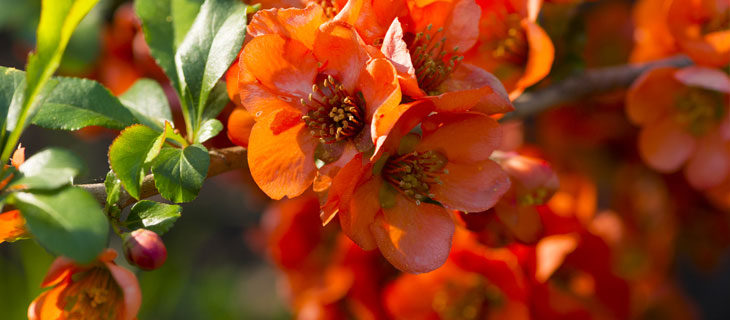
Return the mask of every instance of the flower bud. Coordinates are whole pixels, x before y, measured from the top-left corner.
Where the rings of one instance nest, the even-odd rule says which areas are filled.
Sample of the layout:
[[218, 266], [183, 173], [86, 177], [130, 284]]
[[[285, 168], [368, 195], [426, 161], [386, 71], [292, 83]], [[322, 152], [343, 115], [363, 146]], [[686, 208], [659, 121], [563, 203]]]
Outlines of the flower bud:
[[153, 270], [159, 268], [165, 261], [167, 257], [166, 247], [160, 237], [155, 232], [145, 229], [139, 229], [123, 235], [123, 245], [125, 256], [128, 262], [144, 270]]

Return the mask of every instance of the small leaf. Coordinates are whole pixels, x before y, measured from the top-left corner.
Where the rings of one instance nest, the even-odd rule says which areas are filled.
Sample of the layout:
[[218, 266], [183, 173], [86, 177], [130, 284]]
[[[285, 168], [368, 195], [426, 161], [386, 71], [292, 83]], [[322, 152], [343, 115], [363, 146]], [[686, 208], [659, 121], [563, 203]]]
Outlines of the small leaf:
[[206, 0], [190, 30], [175, 55], [175, 61], [181, 86], [181, 92], [193, 124], [199, 124], [209, 94], [220, 78], [227, 70], [240, 50], [244, 39], [246, 23], [246, 5], [237, 0]]
[[30, 232], [34, 235], [38, 242], [50, 251], [56, 254], [65, 256], [82, 263], [88, 263], [95, 259], [106, 245], [108, 234], [108, 222], [95, 199], [89, 193], [77, 187], [67, 187], [56, 193], [46, 194], [23, 192], [13, 193], [11, 203], [20, 209]]
[[155, 232], [159, 235], [162, 235], [167, 232], [181, 215], [182, 207], [178, 205], [172, 205], [146, 200], [141, 200], [132, 207], [129, 216], [125, 222], [128, 228], [133, 229], [145, 228]]
[[193, 24], [202, 4], [203, 4], [204, 0], [171, 0], [174, 31], [175, 36], [174, 39], [174, 44], [175, 48], [179, 47]]
[[106, 194], [106, 205], [112, 205], [116, 204], [119, 200], [121, 195], [121, 182], [115, 174], [113, 170], [110, 170], [107, 174], [104, 183]]
[[219, 120], [215, 119], [209, 119], [202, 124], [197, 136], [196, 141], [198, 143], [202, 143], [214, 137], [220, 133], [223, 128], [223, 124]]
[[159, 153], [165, 140], [164, 131], [162, 134], [150, 128], [143, 125], [133, 125], [123, 130], [117, 138], [112, 143], [109, 150], [109, 160], [111, 168], [120, 180], [122, 184], [132, 197], [139, 199], [141, 183], [145, 173], [145, 164], [153, 160]]
[[93, 80], [77, 78], [56, 77], [59, 83], [56, 88], [46, 100], [33, 119], [33, 124], [50, 129], [77, 130], [89, 126], [100, 126], [118, 130], [137, 123], [137, 119], [109, 90], [99, 83]]
[[156, 81], [148, 79], [140, 79], [135, 84], [119, 97], [122, 102], [142, 124], [160, 131], [164, 130], [165, 121], [172, 122], [172, 116], [167, 98], [162, 88]]
[[16, 69], [4, 67], [0, 67], [0, 124], [4, 124], [8, 114], [9, 107], [13, 100], [13, 96], [17, 93], [22, 96], [22, 90], [16, 90], [20, 87], [24, 80], [25, 72]]
[[179, 87], [179, 82], [174, 62], [174, 58], [176, 47], [174, 44], [175, 35], [173, 23], [171, 0], [135, 0], [135, 12], [142, 22], [142, 27], [145, 37], [146, 42], [150, 49], [150, 53], [157, 63], [166, 74], [175, 88]]
[[171, 148], [164, 148], [160, 153], [153, 163], [152, 168], [157, 189], [164, 198], [177, 203], [192, 201], [196, 198], [198, 193], [207, 174], [210, 161], [210, 157], [205, 147], [199, 144], [194, 144], [183, 149]]
[[13, 185], [22, 186], [27, 189], [42, 190], [52, 190], [72, 183], [72, 179], [80, 173], [84, 168], [82, 161], [70, 151], [58, 148], [50, 148], [37, 153], [29, 158], [19, 167], [19, 172], [23, 175], [12, 183]]

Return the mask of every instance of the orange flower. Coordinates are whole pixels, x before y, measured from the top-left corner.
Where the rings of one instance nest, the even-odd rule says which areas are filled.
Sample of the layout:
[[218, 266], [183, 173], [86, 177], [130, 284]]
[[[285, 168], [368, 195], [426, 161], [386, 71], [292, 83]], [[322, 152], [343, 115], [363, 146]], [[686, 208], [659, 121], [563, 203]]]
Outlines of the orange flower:
[[634, 13], [634, 21], [637, 26], [635, 33], [636, 46], [632, 55], [632, 61], [645, 61], [661, 58], [679, 52], [687, 53], [697, 64], [715, 67], [725, 67], [730, 61], [730, 1], [724, 0], [642, 0], [637, 5]]
[[22, 238], [27, 235], [27, 231], [25, 227], [25, 221], [18, 210], [12, 210], [6, 212], [0, 213], [0, 243], [7, 241], [12, 242]]
[[373, 145], [370, 124], [376, 111], [381, 108], [388, 110], [398, 105], [401, 95], [393, 66], [384, 58], [373, 57], [355, 31], [342, 23], [334, 22], [321, 25], [324, 20], [323, 8], [310, 4], [306, 9], [276, 9], [259, 11], [248, 26], [248, 32], [253, 38], [244, 48], [240, 58], [239, 89], [242, 104], [255, 118], [256, 122], [251, 130], [249, 142], [248, 159], [253, 178], [262, 190], [273, 199], [280, 199], [285, 196], [294, 197], [305, 191], [312, 183], [317, 172], [315, 158], [330, 164], [338, 160], [349, 161], [354, 153], [370, 150]]
[[476, 44], [469, 52], [465, 53], [465, 62], [471, 63], [492, 73], [501, 80], [508, 92], [511, 99], [515, 99], [527, 87], [536, 83], [542, 79], [549, 73], [554, 57], [554, 48], [550, 39], [542, 28], [536, 24], [537, 15], [540, 8], [540, 2], [535, 0], [504, 0], [494, 1], [478, 0], [477, 4], [481, 7], [481, 16], [479, 22], [479, 37]]
[[726, 67], [730, 62], [730, 1], [726, 0], [672, 0], [667, 13], [667, 22], [670, 31], [676, 39], [681, 50], [689, 55], [696, 63], [714, 67]]
[[382, 266], [387, 266], [377, 254], [365, 252], [346, 237], [334, 226], [320, 227], [319, 222], [319, 202], [314, 192], [307, 192], [301, 196], [276, 202], [264, 215], [262, 226], [266, 240], [268, 253], [279, 269], [294, 313], [301, 319], [341, 319], [348, 313], [359, 319], [379, 319], [384, 317], [380, 302], [380, 288], [383, 278], [395, 269], [382, 270]]
[[[7, 241], [12, 242], [24, 238], [28, 236], [28, 232], [25, 226], [25, 221], [21, 215], [19, 210], [13, 210], [1, 213], [0, 214], [0, 243]], [[13, 154], [11, 161], [13, 167], [18, 168], [25, 160], [25, 148], [19, 146], [17, 150]], [[13, 178], [12, 172], [7, 178], [0, 182], [0, 189], [4, 188]]]
[[328, 206], [336, 204], [342, 229], [349, 237], [365, 250], [379, 249], [389, 262], [401, 270], [414, 273], [427, 272], [435, 269], [444, 263], [448, 254], [455, 225], [447, 208], [465, 211], [482, 211], [492, 207], [510, 186], [509, 178], [496, 163], [488, 158], [500, 141], [501, 129], [495, 120], [479, 113], [439, 114], [428, 117], [421, 123], [422, 135], [406, 134], [429, 110], [426, 103], [412, 105], [401, 117], [385, 141], [381, 143], [371, 161], [363, 165], [359, 156], [347, 165], [335, 176], [328, 200], [323, 209], [323, 219], [326, 224], [334, 215]]
[[95, 262], [89, 265], [79, 265], [66, 257], [59, 257], [52, 264], [41, 286], [53, 288], [40, 294], [30, 305], [28, 311], [29, 320], [84, 319], [109, 319], [128, 320], [135, 319], [141, 303], [141, 292], [136, 278], [132, 272], [116, 265], [113, 261], [117, 255], [113, 249], [106, 249]]
[[679, 70], [674, 68], [656, 68], [642, 75], [632, 86], [627, 96], [626, 108], [629, 119], [635, 124], [642, 127], [639, 137], [639, 151], [644, 161], [652, 168], [661, 172], [673, 172], [686, 163], [684, 173], [690, 184], [697, 189], [704, 189], [718, 185], [724, 180], [730, 170], [730, 154], [727, 147], [730, 136], [730, 77], [720, 71], [703, 67], [690, 67]]
[[453, 250], [446, 263], [438, 269], [425, 274], [403, 274], [385, 288], [384, 292], [386, 308], [394, 319], [530, 319], [527, 299], [526, 284], [516, 257], [506, 249], [491, 249], [478, 244], [469, 233], [458, 227]]
[[352, 0], [335, 19], [352, 24], [369, 44], [379, 45], [381, 51], [395, 66], [404, 94], [413, 99], [427, 99], [433, 102], [437, 111], [459, 111], [472, 110], [489, 114], [510, 112], [513, 108], [501, 83], [493, 75], [474, 65], [461, 62], [464, 53], [474, 46], [478, 35], [479, 8], [473, 0], [464, 0], [424, 2], [412, 0], [398, 1], [388, 7], [379, 1]]

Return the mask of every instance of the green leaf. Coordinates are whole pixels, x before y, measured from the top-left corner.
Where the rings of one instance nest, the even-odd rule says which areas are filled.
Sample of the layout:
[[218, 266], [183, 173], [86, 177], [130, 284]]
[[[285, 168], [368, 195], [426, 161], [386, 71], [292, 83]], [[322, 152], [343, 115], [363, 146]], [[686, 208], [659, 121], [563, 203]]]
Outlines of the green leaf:
[[202, 143], [214, 137], [220, 133], [223, 129], [223, 124], [219, 120], [215, 119], [209, 119], [202, 124], [198, 134], [196, 143]]
[[178, 205], [172, 205], [146, 200], [141, 200], [132, 207], [129, 216], [125, 222], [128, 228], [133, 229], [145, 228], [155, 232], [160, 235], [162, 235], [167, 232], [181, 215], [182, 207]]
[[37, 31], [37, 43], [35, 52], [29, 55], [28, 62], [26, 68], [26, 82], [22, 102], [13, 104], [18, 105], [16, 113], [9, 113], [8, 121], [13, 115], [13, 121], [7, 124], [8, 131], [13, 130], [4, 144], [0, 160], [3, 162], [7, 160], [19, 139], [22, 132], [44, 99], [53, 90], [54, 84], [49, 82], [52, 75], [58, 67], [63, 53], [74, 30], [84, 16], [88, 13], [99, 0], [43, 0], [40, 20]]
[[116, 204], [119, 200], [121, 195], [121, 181], [115, 174], [113, 170], [110, 170], [107, 174], [104, 183], [106, 195], [106, 201], [105, 201], [107, 205], [112, 205]]
[[163, 149], [153, 163], [152, 168], [157, 189], [164, 198], [177, 203], [192, 201], [196, 198], [204, 180], [207, 175], [210, 159], [207, 149], [203, 146], [199, 144], [194, 144], [183, 149], [171, 148], [167, 148]]
[[175, 55], [175, 59], [181, 86], [181, 94], [188, 114], [196, 132], [200, 122], [209, 93], [227, 70], [241, 48], [245, 34], [246, 20], [246, 6], [241, 1], [233, 0], [206, 0], [190, 30]]
[[[7, 131], [13, 131], [17, 128], [19, 129], [18, 138], [21, 131], [29, 124], [29, 123], [23, 119], [32, 119], [40, 109], [39, 106], [43, 104], [52, 94], [58, 84], [58, 81], [54, 79], [50, 79], [36, 94], [30, 106], [28, 106], [24, 116], [23, 111], [25, 99], [23, 94], [17, 94], [13, 96], [13, 100], [8, 111], [6, 127]], [[23, 81], [18, 88], [19, 91], [25, 91], [26, 81]], [[9, 149], [9, 144], [4, 147]]]
[[16, 69], [4, 67], [0, 67], [0, 129], [0, 142], [4, 141], [6, 122], [7, 118], [11, 103], [12, 103], [16, 94], [20, 99], [23, 93], [24, 79], [25, 75], [24, 72]]
[[99, 0], [43, 0], [40, 20], [37, 31], [37, 40], [36, 51], [29, 56], [27, 68], [27, 85], [25, 97], [33, 97], [37, 91], [52, 75], [58, 67], [63, 53], [74, 30], [82, 19], [94, 6]]
[[108, 235], [108, 222], [95, 199], [89, 193], [77, 187], [67, 187], [56, 193], [49, 194], [18, 192], [12, 195], [11, 203], [20, 209], [29, 230], [41, 244], [50, 251], [56, 254], [68, 257], [81, 263], [88, 263], [95, 259], [106, 246]]
[[201, 117], [201, 122], [204, 122], [210, 119], [216, 118], [231, 100], [229, 99], [227, 90], [225, 82], [218, 82], [210, 93], [204, 109], [202, 119]]
[[152, 160], [159, 154], [165, 139], [165, 134], [156, 131], [143, 125], [133, 125], [123, 130], [117, 138], [112, 143], [109, 150], [109, 160], [111, 168], [120, 180], [124, 187], [132, 197], [139, 199], [141, 183], [145, 173], [145, 165]]
[[99, 83], [90, 79], [57, 77], [59, 84], [47, 99], [33, 119], [33, 124], [50, 129], [77, 130], [89, 126], [101, 126], [118, 130], [137, 123], [137, 119], [109, 90]]
[[194, 21], [200, 10], [201, 5], [203, 4], [204, 0], [171, 0], [174, 31], [175, 36], [174, 41], [175, 48], [179, 47], [192, 26]]
[[130, 88], [123, 94], [119, 98], [122, 104], [124, 104], [141, 123], [149, 127], [163, 131], [164, 127], [165, 121], [172, 123], [172, 116], [167, 98], [162, 88], [156, 81], [149, 79], [140, 79]]
[[191, 25], [198, 12], [201, 0], [135, 0], [135, 9], [137, 16], [141, 19], [146, 41], [150, 49], [151, 54], [157, 63], [164, 71], [174, 87], [179, 90], [180, 86], [174, 57], [178, 46]]
[[28, 189], [35, 190], [52, 190], [72, 183], [72, 179], [80, 173], [85, 167], [81, 160], [71, 152], [60, 148], [50, 148], [37, 153], [29, 158], [19, 167], [19, 172], [23, 175], [12, 183], [15, 185], [21, 185]]

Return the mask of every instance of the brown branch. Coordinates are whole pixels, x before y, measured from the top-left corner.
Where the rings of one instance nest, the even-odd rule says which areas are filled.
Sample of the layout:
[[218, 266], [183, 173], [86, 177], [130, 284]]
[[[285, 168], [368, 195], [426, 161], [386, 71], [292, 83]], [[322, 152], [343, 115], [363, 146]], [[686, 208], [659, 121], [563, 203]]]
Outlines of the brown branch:
[[[210, 164], [207, 176], [212, 177], [226, 172], [244, 168], [247, 166], [246, 155], [246, 149], [241, 147], [231, 147], [223, 149], [213, 149], [209, 151], [210, 157]], [[104, 183], [97, 183], [77, 185], [92, 194], [99, 203], [105, 204], [106, 194]], [[155, 186], [153, 175], [148, 175], [144, 177], [140, 191], [140, 199], [148, 198], [159, 193]], [[132, 197], [123, 189], [118, 203], [123, 208], [132, 204], [137, 201]]]
[[524, 93], [513, 102], [516, 110], [506, 115], [500, 121], [525, 118], [542, 112], [550, 108], [567, 102], [574, 101], [586, 96], [595, 94], [606, 93], [616, 89], [629, 87], [634, 80], [647, 70], [658, 67], [683, 67], [691, 65], [692, 61], [683, 54], [642, 64], [629, 64], [586, 71], [585, 73], [570, 77], [562, 81], [539, 90]]

